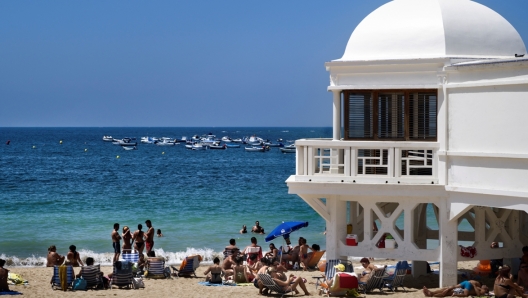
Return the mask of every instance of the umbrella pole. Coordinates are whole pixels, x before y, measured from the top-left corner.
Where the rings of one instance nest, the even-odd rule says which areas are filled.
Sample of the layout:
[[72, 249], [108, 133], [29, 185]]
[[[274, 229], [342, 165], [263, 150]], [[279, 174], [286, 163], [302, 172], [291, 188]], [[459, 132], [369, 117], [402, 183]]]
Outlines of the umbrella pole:
[[285, 241], [283, 237], [283, 246], [281, 248], [280, 260], [280, 264], [282, 264], [282, 258], [284, 251], [284, 247]]

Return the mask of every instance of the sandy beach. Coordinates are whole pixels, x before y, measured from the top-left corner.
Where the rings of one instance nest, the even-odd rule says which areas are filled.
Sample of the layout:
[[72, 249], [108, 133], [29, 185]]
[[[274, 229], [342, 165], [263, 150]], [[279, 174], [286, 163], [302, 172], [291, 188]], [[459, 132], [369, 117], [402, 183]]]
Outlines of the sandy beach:
[[[122, 289], [115, 287], [111, 290], [66, 291], [52, 290], [49, 282], [52, 275], [53, 268], [35, 267], [31, 268], [25, 267], [18, 267], [8, 268], [10, 272], [19, 274], [29, 282], [29, 286], [11, 286], [12, 290], [19, 291], [26, 297], [86, 297], [90, 296], [115, 297], [135, 297], [139, 295], [149, 297], [167, 297], [176, 295], [180, 297], [261, 297], [254, 286], [221, 286], [213, 287], [201, 285], [197, 283], [204, 280], [204, 272], [208, 266], [202, 265], [196, 270], [198, 278], [176, 278], [159, 280], [151, 279], [145, 279], [145, 288], [136, 290]], [[424, 285], [433, 289], [438, 287], [438, 274], [431, 273], [414, 279], [410, 274], [406, 278], [404, 283], [409, 292], [399, 291], [395, 293], [389, 292], [380, 293], [376, 290], [367, 296], [372, 297], [405, 297], [410, 298], [423, 297], [422, 289]], [[317, 296], [313, 276], [321, 276], [321, 271], [289, 271], [294, 274], [308, 279], [308, 289], [312, 295]], [[478, 261], [470, 261], [468, 262], [459, 262], [459, 281], [465, 280], [467, 275], [471, 273], [471, 269], [477, 265]], [[493, 285], [493, 280], [484, 276], [475, 276], [489, 286]], [[393, 260], [377, 261], [373, 264], [380, 265], [392, 265], [397, 262]], [[102, 270], [106, 275], [112, 271], [111, 266], [103, 266]], [[360, 266], [359, 262], [354, 262], [355, 267]], [[355, 269], [356, 273], [360, 273], [361, 269]], [[432, 265], [433, 270], [438, 268]], [[77, 273], [80, 268], [75, 268]], [[278, 295], [269, 295], [273, 297]]]

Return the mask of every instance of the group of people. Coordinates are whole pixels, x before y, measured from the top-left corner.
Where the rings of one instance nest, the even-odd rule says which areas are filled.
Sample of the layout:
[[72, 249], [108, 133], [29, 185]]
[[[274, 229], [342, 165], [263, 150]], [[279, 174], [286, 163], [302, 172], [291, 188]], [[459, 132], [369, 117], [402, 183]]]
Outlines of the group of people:
[[[252, 227], [251, 231], [252, 233], [261, 234], [265, 234], [264, 228], [261, 226], [260, 225], [259, 221], [256, 221], [254, 226]], [[240, 231], [241, 234], [243, 234], [247, 233], [247, 226], [245, 225], [243, 225], [241, 230]]]
[[[151, 220], [147, 219], [145, 223], [148, 229], [144, 233], [142, 224], [138, 224], [137, 230], [132, 234], [128, 226], [124, 226], [121, 235], [119, 233], [119, 223], [115, 223], [111, 235], [113, 247], [114, 255], [113, 262], [118, 261], [121, 253], [121, 247], [124, 254], [132, 252], [132, 244], [134, 247], [135, 251], [137, 251], [141, 257], [145, 248], [146, 248], [147, 255], [153, 250], [154, 244], [154, 239], [155, 231], [153, 226]], [[158, 237], [164, 236], [158, 228]], [[123, 241], [123, 245], [120, 244], [121, 238]]]

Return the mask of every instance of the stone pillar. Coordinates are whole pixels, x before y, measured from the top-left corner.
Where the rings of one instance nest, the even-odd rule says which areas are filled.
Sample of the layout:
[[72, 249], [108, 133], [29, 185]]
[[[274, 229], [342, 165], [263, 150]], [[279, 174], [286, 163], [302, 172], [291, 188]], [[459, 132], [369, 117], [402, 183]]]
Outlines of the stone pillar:
[[458, 232], [457, 219], [450, 220], [450, 203], [446, 200], [440, 208], [439, 216], [440, 242], [440, 287], [452, 286], [457, 284], [457, 259], [460, 252], [458, 244]]
[[330, 217], [330, 221], [327, 222], [326, 245], [326, 260], [337, 259], [346, 259], [346, 256], [341, 256], [339, 252], [339, 243], [345, 241], [346, 233], [347, 206], [345, 201], [340, 200], [338, 196], [332, 196], [327, 198], [326, 203], [327, 207]]
[[333, 140], [340, 140], [341, 138], [341, 90], [332, 90], [333, 96]]

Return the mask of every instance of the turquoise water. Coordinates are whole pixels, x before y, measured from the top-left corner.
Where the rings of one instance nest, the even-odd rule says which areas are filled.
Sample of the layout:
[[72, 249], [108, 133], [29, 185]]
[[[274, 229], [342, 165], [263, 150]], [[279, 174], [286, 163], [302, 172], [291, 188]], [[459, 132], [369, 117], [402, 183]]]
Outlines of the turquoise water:
[[[226, 135], [235, 138], [254, 135], [274, 141], [280, 138], [291, 141], [301, 138], [331, 137], [332, 128], [278, 128], [1, 128], [0, 133], [0, 189], [2, 237], [0, 241], [0, 258], [7, 259], [12, 266], [42, 266], [49, 246], [56, 244], [59, 254], [65, 254], [70, 244], [75, 244], [83, 257], [91, 256], [103, 264], [110, 264], [112, 249], [110, 235], [114, 221], [129, 226], [134, 232], [138, 224], [150, 219], [156, 229], [161, 229], [165, 237], [155, 239], [155, 253], [167, 257], [169, 263], [178, 263], [188, 254], [197, 252], [205, 256], [206, 262], [223, 250], [230, 238], [235, 238], [240, 247], [250, 244], [251, 233], [242, 235], [238, 233], [243, 224], [251, 227], [257, 219], [268, 232], [282, 221], [298, 220], [310, 222], [309, 226], [295, 233], [294, 237], [302, 236], [308, 239], [309, 244], [316, 243], [325, 248], [324, 234], [325, 222], [304, 201], [295, 195], [289, 195], [285, 180], [295, 172], [295, 154], [282, 154], [276, 147], [265, 153], [246, 153], [242, 147], [222, 150], [190, 151], [181, 144], [170, 148], [151, 144], [138, 144], [138, 150], [126, 151], [119, 146], [101, 140], [104, 135], [111, 135], [115, 138], [134, 137], [150, 136], [179, 138], [212, 133], [219, 137]], [[267, 248], [263, 235], [257, 235], [259, 243]], [[8, 139], [11, 145], [4, 145]]]

